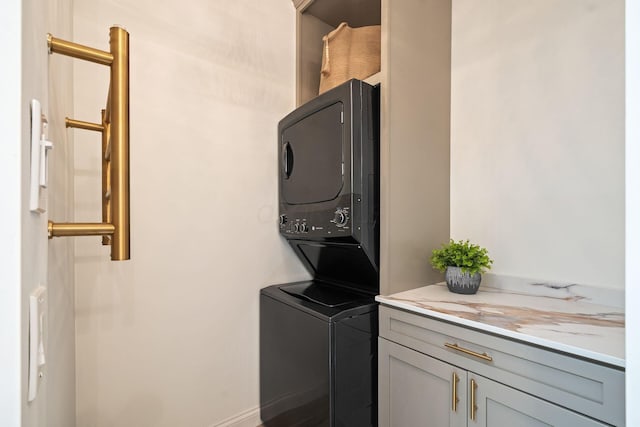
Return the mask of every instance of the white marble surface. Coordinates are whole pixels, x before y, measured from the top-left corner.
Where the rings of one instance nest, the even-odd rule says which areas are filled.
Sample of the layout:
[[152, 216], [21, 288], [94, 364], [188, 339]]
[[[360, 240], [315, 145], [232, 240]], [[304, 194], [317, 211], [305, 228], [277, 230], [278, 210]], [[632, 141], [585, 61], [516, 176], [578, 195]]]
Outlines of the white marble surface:
[[427, 286], [387, 296], [379, 296], [375, 299], [381, 303], [508, 337], [620, 367], [625, 367], [624, 350], [624, 309], [620, 306], [602, 303], [597, 297], [604, 296], [607, 303], [619, 301], [619, 296], [606, 296], [585, 286], [575, 285], [562, 285], [502, 278], [491, 275], [488, 281], [484, 281], [476, 295], [462, 295], [449, 292], [445, 283]]

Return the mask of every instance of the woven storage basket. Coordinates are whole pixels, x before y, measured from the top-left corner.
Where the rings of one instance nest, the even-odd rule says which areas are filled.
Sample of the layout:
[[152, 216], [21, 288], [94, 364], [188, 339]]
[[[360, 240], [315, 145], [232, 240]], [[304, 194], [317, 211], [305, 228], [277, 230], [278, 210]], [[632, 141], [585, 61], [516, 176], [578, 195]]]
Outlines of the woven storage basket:
[[320, 94], [352, 78], [364, 79], [380, 71], [381, 25], [350, 28], [347, 23], [343, 22], [334, 30], [323, 37], [323, 55], [319, 90]]

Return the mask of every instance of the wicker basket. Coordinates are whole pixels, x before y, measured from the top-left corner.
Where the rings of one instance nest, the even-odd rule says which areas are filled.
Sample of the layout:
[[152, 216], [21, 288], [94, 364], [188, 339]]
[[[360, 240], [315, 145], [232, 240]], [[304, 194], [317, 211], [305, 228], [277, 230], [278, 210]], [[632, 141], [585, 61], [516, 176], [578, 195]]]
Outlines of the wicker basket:
[[380, 71], [381, 25], [350, 28], [347, 23], [343, 22], [334, 30], [323, 37], [323, 55], [319, 90], [320, 94], [352, 78], [364, 79]]

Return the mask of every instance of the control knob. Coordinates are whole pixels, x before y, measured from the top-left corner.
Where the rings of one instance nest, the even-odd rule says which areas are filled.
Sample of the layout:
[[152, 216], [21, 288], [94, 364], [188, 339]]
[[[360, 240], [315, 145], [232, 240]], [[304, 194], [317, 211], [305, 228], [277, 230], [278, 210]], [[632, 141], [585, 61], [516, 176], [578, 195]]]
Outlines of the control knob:
[[279, 216], [279, 224], [281, 225], [285, 225], [287, 222], [287, 216], [283, 214]]
[[348, 218], [344, 211], [340, 210], [339, 210], [335, 212], [335, 215], [333, 221], [336, 225], [340, 227], [345, 225], [348, 219]]

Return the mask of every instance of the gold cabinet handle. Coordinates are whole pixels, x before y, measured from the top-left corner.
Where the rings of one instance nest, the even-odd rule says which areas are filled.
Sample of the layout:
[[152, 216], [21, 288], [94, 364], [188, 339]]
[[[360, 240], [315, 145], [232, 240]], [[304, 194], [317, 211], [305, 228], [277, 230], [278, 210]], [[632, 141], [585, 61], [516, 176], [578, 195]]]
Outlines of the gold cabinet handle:
[[478, 386], [474, 379], [470, 379], [470, 397], [471, 395], [470, 404], [470, 417], [472, 421], [476, 421], [476, 416], [478, 407], [476, 403], [476, 390]]
[[457, 390], [457, 385], [459, 381], [459, 378], [455, 372], [453, 372], [452, 375], [452, 410], [453, 412], [457, 412], [457, 405], [459, 401]]
[[491, 362], [493, 360], [491, 356], [490, 356], [486, 353], [480, 353], [461, 347], [456, 343], [453, 344], [449, 343], [444, 343], [445, 347], [476, 357], [481, 359], [487, 361]]

